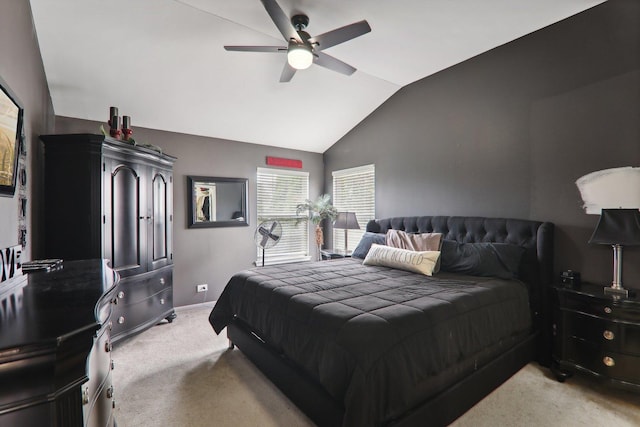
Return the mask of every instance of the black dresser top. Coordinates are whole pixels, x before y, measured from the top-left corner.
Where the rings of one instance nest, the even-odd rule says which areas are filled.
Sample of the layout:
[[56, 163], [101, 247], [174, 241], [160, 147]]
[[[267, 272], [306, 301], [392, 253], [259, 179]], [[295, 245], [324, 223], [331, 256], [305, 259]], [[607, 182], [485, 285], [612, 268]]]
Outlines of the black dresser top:
[[116, 275], [105, 260], [65, 261], [60, 269], [48, 272], [32, 272], [13, 279], [11, 283], [1, 283], [0, 288], [0, 361], [24, 351], [32, 352], [38, 348], [58, 346], [70, 337], [81, 332], [94, 331], [100, 327], [100, 308], [106, 304], [99, 304], [117, 283]]

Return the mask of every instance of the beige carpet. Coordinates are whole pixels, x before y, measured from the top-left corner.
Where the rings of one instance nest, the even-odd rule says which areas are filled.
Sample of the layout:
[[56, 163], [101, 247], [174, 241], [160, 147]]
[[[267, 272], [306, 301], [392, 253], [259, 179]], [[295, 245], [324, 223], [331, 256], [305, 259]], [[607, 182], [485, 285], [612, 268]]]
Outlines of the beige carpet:
[[[115, 362], [114, 381], [118, 427], [160, 427], [260, 426], [313, 426], [311, 422], [237, 350], [228, 351], [226, 335], [216, 336], [207, 321], [211, 306], [201, 305], [178, 310], [178, 318], [171, 324], [163, 323], [117, 346], [113, 353]], [[456, 421], [453, 425], [457, 427], [536, 426], [608, 426], [623, 427], [640, 426], [640, 395], [605, 388], [586, 378], [576, 377], [562, 384], [554, 380], [547, 371], [531, 363]]]

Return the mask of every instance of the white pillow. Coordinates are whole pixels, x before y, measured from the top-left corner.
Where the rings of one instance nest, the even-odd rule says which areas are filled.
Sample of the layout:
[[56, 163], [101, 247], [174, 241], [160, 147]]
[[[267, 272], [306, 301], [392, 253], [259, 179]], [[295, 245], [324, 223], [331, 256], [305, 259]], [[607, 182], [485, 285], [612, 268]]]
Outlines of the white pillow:
[[390, 267], [418, 273], [431, 276], [440, 255], [440, 251], [413, 251], [381, 245], [373, 244], [363, 262], [364, 265], [377, 265]]

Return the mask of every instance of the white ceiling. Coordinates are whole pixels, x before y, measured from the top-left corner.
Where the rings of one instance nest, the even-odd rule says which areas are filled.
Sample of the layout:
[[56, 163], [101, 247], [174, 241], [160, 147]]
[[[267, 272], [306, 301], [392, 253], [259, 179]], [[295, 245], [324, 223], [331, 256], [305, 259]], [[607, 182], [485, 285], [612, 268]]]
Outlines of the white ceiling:
[[347, 76], [316, 66], [297, 72], [291, 83], [278, 83], [285, 59], [285, 55], [224, 51], [223, 45], [284, 45], [282, 37], [259, 0], [31, 0], [35, 26], [56, 115], [106, 122], [110, 105], [119, 107], [121, 115], [129, 115], [136, 126], [316, 152], [325, 151], [403, 86], [603, 2], [599, 0], [350, 0], [277, 0], [288, 17], [301, 12], [311, 17], [308, 31], [312, 36], [364, 19], [370, 23], [372, 32], [324, 51], [358, 69], [353, 75]]

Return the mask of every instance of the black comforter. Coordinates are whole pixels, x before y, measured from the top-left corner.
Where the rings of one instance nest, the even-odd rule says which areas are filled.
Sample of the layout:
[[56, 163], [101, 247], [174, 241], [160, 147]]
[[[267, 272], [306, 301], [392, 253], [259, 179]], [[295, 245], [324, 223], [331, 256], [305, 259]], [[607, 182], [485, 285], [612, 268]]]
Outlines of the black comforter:
[[439, 273], [430, 277], [384, 267], [363, 266], [359, 259], [346, 259], [260, 268], [238, 273], [229, 282], [210, 315], [210, 321], [217, 334], [236, 316], [271, 346], [299, 365], [322, 385], [345, 409], [345, 426], [374, 426], [393, 419], [469, 373], [501, 352], [511, 347], [530, 332], [531, 324], [527, 288], [519, 281]]

